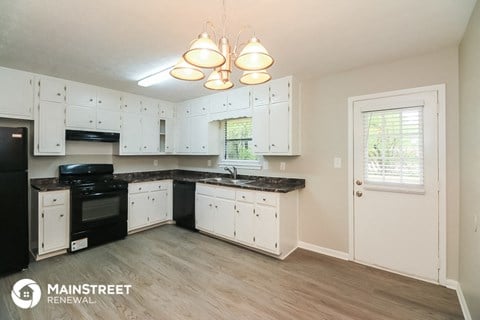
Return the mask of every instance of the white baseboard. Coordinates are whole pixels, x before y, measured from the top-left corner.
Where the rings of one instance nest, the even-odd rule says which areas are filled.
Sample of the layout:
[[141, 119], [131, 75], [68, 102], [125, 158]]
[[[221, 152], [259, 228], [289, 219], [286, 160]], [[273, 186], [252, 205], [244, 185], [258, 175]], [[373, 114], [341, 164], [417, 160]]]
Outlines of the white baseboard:
[[457, 290], [456, 288], [458, 298], [460, 303], [461, 307], [465, 320], [472, 320], [472, 318], [462, 290], [461, 287], [460, 283], [457, 282]]
[[446, 281], [445, 286], [450, 289], [452, 289], [456, 291], [458, 290], [458, 281], [450, 279], [446, 279]]
[[349, 254], [345, 252], [335, 250], [315, 245], [301, 241], [298, 241], [298, 247], [303, 249], [322, 254], [330, 256], [344, 260], [349, 260]]

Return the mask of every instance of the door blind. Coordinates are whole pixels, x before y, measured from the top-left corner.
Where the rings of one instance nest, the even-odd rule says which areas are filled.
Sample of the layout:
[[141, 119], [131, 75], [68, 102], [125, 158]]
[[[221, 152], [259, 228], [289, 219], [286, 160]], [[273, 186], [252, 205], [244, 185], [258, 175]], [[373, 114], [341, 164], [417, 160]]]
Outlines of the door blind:
[[391, 186], [399, 186], [406, 187], [411, 186], [416, 188], [424, 186], [424, 155], [423, 144], [424, 140], [423, 131], [423, 106], [405, 108], [365, 112], [363, 114], [364, 142], [363, 140], [364, 152], [364, 181], [371, 184]]

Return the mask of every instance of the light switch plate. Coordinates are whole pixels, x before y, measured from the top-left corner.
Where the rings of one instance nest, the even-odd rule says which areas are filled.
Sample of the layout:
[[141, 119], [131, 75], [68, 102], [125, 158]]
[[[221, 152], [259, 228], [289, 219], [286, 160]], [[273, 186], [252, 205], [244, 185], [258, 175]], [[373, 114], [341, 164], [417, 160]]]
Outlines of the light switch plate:
[[207, 166], [210, 167], [212, 166], [212, 162], [209, 158], [209, 160], [207, 160]]
[[285, 171], [286, 167], [286, 163], [284, 162], [280, 162], [280, 169], [281, 171]]
[[154, 161], [153, 159], [153, 164], [155, 167], [158, 166], [158, 161], [156, 158]]

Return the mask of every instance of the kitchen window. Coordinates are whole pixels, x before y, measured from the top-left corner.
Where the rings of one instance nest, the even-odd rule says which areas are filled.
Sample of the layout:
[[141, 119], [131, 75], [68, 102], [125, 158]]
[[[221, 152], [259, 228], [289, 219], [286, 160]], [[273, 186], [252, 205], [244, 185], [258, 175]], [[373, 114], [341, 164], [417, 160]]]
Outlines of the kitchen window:
[[220, 166], [229, 166], [227, 165], [241, 166], [253, 168], [260, 168], [259, 156], [253, 152], [252, 131], [252, 118], [238, 118], [236, 119], [228, 119], [223, 122], [224, 134], [224, 148], [223, 157], [220, 162]]

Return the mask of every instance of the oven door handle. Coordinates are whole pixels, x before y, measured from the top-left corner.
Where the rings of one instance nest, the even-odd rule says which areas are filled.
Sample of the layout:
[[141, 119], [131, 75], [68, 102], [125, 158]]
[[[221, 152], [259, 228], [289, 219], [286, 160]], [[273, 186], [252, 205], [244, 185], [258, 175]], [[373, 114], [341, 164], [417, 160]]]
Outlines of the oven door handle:
[[77, 192], [76, 195], [82, 198], [87, 197], [95, 198], [104, 196], [119, 195], [120, 195], [126, 192], [127, 191], [120, 190], [116, 190], [114, 191], [104, 192], [100, 192], [92, 191], [94, 192], [84, 191]]

